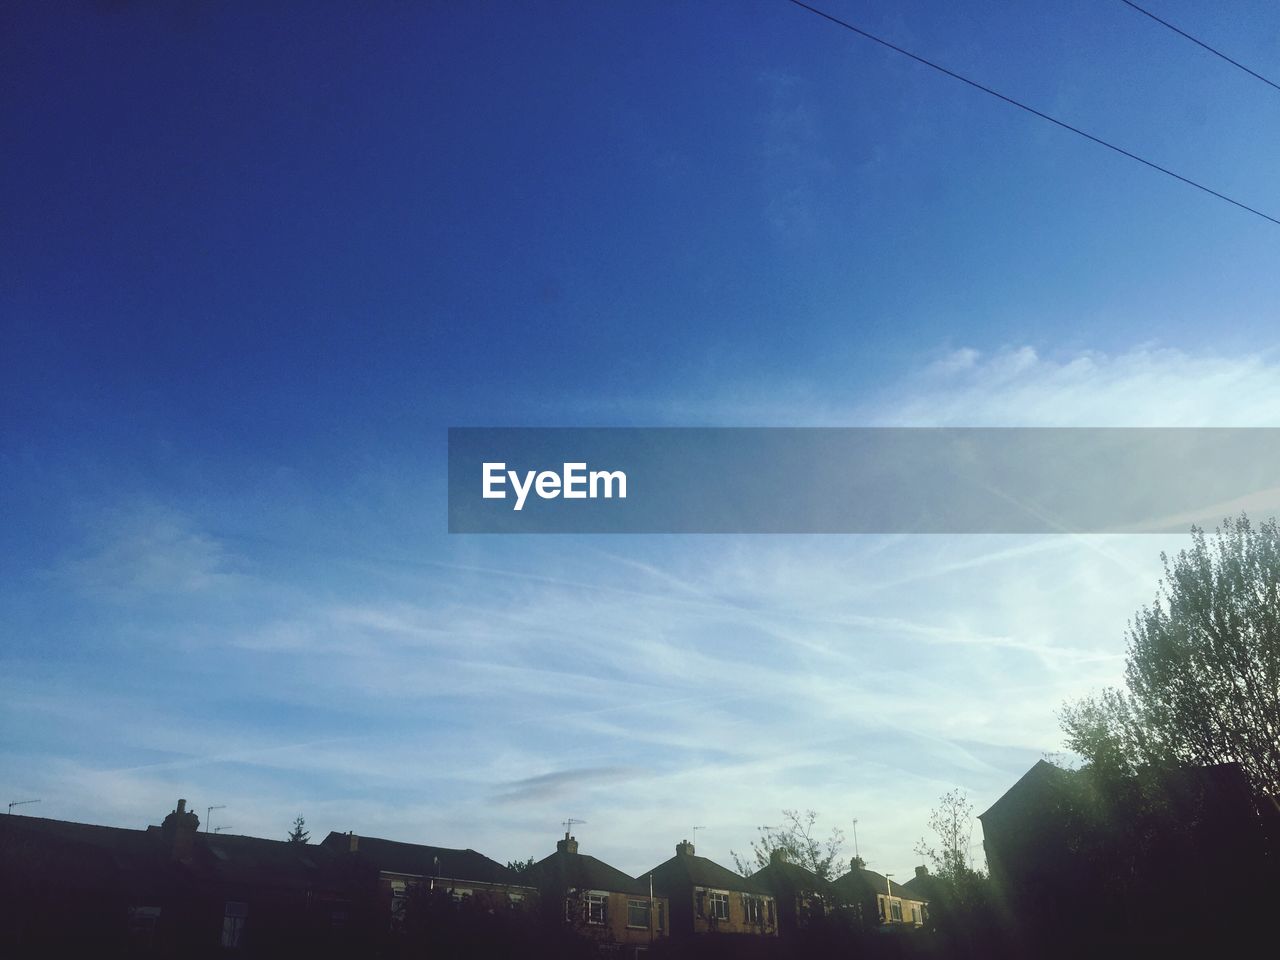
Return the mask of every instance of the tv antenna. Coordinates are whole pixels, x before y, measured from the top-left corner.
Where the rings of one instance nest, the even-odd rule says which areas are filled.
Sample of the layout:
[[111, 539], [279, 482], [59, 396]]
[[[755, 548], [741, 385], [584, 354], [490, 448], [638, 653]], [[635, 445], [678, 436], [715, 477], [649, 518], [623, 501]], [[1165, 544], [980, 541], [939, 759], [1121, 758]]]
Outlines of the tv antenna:
[[225, 809], [227, 805], [212, 805], [207, 807], [206, 818], [206, 833], [209, 833], [211, 824], [211, 814], [213, 810], [221, 809]]
[[702, 829], [706, 829], [706, 825], [698, 825], [692, 827], [691, 832], [691, 842], [696, 846], [696, 837], [697, 831]]
[[218, 835], [222, 831], [232, 829], [231, 827], [223, 825], [219, 825], [221, 826], [215, 827], [213, 832]]
[[8, 804], [8, 813], [12, 815], [14, 807], [38, 803], [43, 801], [40, 799], [32, 799], [26, 800], [13, 801]]
[[561, 822], [565, 829], [566, 837], [570, 835], [574, 824], [586, 824], [586, 821], [570, 817], [565, 821]]
[[853, 817], [852, 821], [853, 835], [855, 850], [855, 857], [861, 860], [858, 847], [857, 830], [858, 819]]

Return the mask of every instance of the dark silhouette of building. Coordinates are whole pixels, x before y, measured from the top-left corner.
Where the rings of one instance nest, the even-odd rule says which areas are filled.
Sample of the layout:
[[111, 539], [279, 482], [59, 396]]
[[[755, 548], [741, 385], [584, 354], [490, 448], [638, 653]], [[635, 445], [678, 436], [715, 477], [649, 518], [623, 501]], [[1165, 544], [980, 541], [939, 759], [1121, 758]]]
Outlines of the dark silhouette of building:
[[991, 878], [1008, 922], [1025, 949], [1064, 952], [1090, 945], [1157, 947], [1185, 951], [1194, 948], [1220, 953], [1253, 927], [1254, 905], [1276, 890], [1273, 862], [1269, 859], [1259, 806], [1241, 769], [1236, 764], [1144, 771], [1136, 776], [1105, 775], [1087, 768], [1072, 772], [1040, 760], [980, 817]]
[[135, 830], [20, 816], [0, 817], [0, 892], [8, 918], [0, 930], [0, 955], [19, 956], [146, 954], [197, 957], [229, 950], [260, 955], [308, 946], [318, 955], [338, 944], [351, 923], [353, 877], [324, 850], [309, 845], [231, 835], [200, 833], [198, 820], [181, 799], [161, 825]]
[[670, 899], [671, 929], [673, 937], [687, 937], [714, 934], [747, 938], [774, 937], [778, 935], [777, 903], [769, 890], [751, 878], [746, 878], [706, 858], [695, 855], [693, 844], [683, 840], [676, 846], [676, 855], [641, 876], [651, 876], [655, 891]]

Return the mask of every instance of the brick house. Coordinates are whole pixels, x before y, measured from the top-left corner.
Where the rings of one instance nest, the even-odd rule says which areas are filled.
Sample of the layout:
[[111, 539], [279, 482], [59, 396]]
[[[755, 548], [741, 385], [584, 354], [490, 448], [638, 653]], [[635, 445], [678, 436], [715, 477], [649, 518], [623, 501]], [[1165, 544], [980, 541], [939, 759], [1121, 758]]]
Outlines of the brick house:
[[559, 911], [562, 903], [564, 920], [578, 932], [604, 946], [616, 947], [634, 956], [668, 936], [668, 899], [655, 893], [646, 880], [633, 878], [595, 857], [580, 853], [577, 839], [567, 833], [557, 842], [556, 851], [533, 866], [529, 875], [539, 890], [545, 909]]
[[693, 843], [682, 841], [677, 845], [675, 856], [643, 875], [652, 878], [654, 890], [669, 899], [671, 912], [670, 923], [673, 936], [692, 936], [718, 933], [746, 937], [776, 937], [778, 933], [778, 914], [776, 901], [768, 889], [751, 878], [744, 877], [706, 858], [695, 855]]
[[537, 892], [509, 868], [471, 849], [456, 849], [359, 836], [353, 833], [331, 832], [320, 845], [330, 853], [375, 877], [372, 910], [374, 921], [385, 930], [403, 920], [405, 906], [411, 892], [421, 885], [427, 891], [447, 894], [458, 903], [469, 901], [482, 909], [508, 911], [519, 908]]

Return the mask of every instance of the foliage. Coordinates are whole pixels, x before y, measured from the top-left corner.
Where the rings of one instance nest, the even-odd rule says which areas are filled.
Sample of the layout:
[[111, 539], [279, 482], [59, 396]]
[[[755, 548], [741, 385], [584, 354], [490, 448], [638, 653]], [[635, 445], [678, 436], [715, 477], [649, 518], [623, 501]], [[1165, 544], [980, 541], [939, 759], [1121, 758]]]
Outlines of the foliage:
[[525, 859], [509, 860], [506, 867], [521, 877], [526, 877], [531, 873], [536, 862], [534, 857], [531, 856]]
[[840, 853], [845, 841], [844, 833], [837, 827], [833, 827], [825, 839], [818, 837], [818, 815], [813, 809], [804, 812], [788, 809], [782, 811], [783, 823], [778, 826], [759, 826], [759, 837], [751, 842], [751, 852], [749, 857], [730, 851], [739, 874], [747, 876], [769, 864], [774, 851], [780, 850], [784, 852], [788, 861], [810, 870], [822, 880], [830, 880], [841, 871]]
[[935, 838], [931, 841], [921, 837], [913, 851], [928, 861], [935, 877], [947, 882], [956, 882], [975, 872], [969, 851], [974, 827], [973, 808], [964, 791], [957, 787], [940, 797], [939, 806], [931, 810], [928, 825]]
[[1131, 774], [1144, 767], [1203, 765], [1238, 762], [1258, 792], [1280, 794], [1280, 752], [1275, 748], [1280, 729], [1280, 532], [1274, 519], [1255, 526], [1244, 516], [1224, 521], [1210, 542], [1200, 528], [1192, 528], [1192, 546], [1171, 559], [1163, 553], [1164, 576], [1153, 604], [1141, 608], [1131, 622], [1127, 637], [1125, 690], [1110, 689], [1065, 707], [1060, 715], [1067, 745], [1101, 773]]
[[293, 825], [287, 838], [288, 842], [306, 844], [309, 840], [309, 832], [305, 827], [305, 819], [300, 813], [295, 819]]

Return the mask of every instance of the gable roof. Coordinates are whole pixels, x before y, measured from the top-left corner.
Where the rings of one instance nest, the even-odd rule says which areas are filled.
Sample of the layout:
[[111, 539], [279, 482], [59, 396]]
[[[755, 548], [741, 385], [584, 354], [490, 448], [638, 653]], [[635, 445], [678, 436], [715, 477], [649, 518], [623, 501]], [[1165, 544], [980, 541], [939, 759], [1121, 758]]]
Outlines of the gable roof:
[[[517, 873], [472, 849], [455, 849], [362, 836], [357, 836], [357, 850], [352, 855], [384, 872], [416, 877], [435, 877], [452, 880], [501, 885], [524, 885]], [[325, 847], [338, 852], [349, 851], [351, 835], [332, 831], [321, 844]]]
[[0, 820], [0, 842], [8, 857], [22, 851], [25, 856], [38, 856], [45, 865], [67, 861], [82, 879], [94, 878], [111, 885], [161, 885], [192, 881], [300, 889], [337, 885], [341, 879], [330, 850], [313, 845], [239, 835], [194, 833], [190, 855], [179, 862], [171, 858], [168, 843], [160, 827], [150, 826], [142, 830], [20, 816]]
[[[194, 845], [193, 860], [203, 873], [227, 883], [295, 889], [305, 889], [322, 885], [335, 886], [341, 883], [341, 874], [332, 850], [319, 845], [230, 834], [198, 834]], [[149, 831], [159, 831], [153, 827]]]
[[786, 860], [775, 860], [755, 871], [750, 878], [758, 887], [765, 889], [776, 896], [791, 895], [802, 892], [822, 892], [831, 885], [805, 867]]
[[593, 856], [562, 850], [558, 850], [532, 866], [530, 875], [537, 886], [562, 891], [570, 889], [583, 890], [601, 890], [648, 896], [649, 891], [648, 884], [632, 877]]
[[728, 890], [773, 895], [767, 887], [753, 878], [744, 877], [706, 858], [687, 853], [679, 853], [641, 876], [652, 875], [655, 889], [663, 892], [695, 886], [708, 887]]
[[997, 799], [988, 809], [977, 817], [980, 821], [993, 813], [999, 814], [1007, 808], [1049, 791], [1053, 791], [1070, 786], [1076, 777], [1076, 772], [1061, 768], [1042, 759], [1039, 760]]
[[895, 881], [890, 892], [888, 879], [880, 873], [864, 868], [858, 868], [847, 873], [833, 881], [832, 886], [838, 893], [856, 899], [869, 890], [878, 895], [925, 902], [928, 898], [918, 895], [916, 891], [908, 888], [909, 882], [899, 883]]

